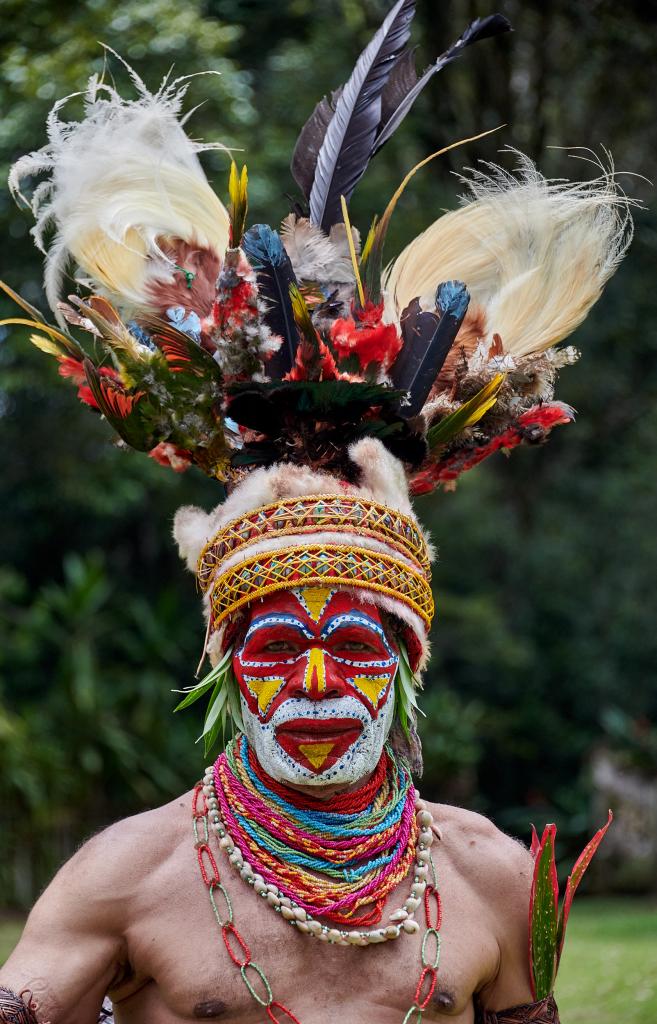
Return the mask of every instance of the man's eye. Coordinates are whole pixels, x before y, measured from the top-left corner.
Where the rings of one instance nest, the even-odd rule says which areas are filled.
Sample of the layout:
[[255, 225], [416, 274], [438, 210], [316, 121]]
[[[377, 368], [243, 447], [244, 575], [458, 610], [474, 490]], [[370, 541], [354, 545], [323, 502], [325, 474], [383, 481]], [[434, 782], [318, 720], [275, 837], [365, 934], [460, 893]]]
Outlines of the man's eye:
[[345, 651], [354, 652], [364, 652], [375, 653], [375, 649], [371, 645], [364, 642], [356, 641], [346, 641], [340, 644], [340, 649]]
[[269, 653], [294, 652], [296, 649], [292, 643], [284, 640], [280, 640], [278, 641], [271, 641], [264, 646], [264, 651]]

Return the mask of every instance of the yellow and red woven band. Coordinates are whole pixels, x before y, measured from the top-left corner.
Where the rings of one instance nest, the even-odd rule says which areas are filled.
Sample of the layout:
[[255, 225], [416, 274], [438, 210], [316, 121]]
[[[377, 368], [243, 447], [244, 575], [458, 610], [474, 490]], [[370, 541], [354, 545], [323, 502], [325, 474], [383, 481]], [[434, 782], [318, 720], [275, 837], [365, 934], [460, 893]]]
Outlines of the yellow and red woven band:
[[229, 616], [245, 605], [272, 592], [299, 587], [360, 588], [392, 598], [405, 604], [421, 617], [428, 631], [434, 612], [434, 604], [431, 588], [425, 574], [398, 558], [366, 548], [339, 544], [292, 546], [255, 555], [235, 565], [214, 579], [211, 594], [211, 628], [215, 629]]
[[409, 517], [384, 505], [352, 495], [314, 495], [306, 497], [285, 500], [258, 507], [243, 517], [228, 522], [204, 548], [199, 558], [198, 577], [201, 588], [205, 593], [213, 583], [222, 563], [242, 547], [275, 537], [294, 536], [324, 532], [347, 533], [356, 537], [368, 537], [398, 551], [408, 560], [430, 581], [431, 576], [429, 552], [425, 540], [416, 523]]

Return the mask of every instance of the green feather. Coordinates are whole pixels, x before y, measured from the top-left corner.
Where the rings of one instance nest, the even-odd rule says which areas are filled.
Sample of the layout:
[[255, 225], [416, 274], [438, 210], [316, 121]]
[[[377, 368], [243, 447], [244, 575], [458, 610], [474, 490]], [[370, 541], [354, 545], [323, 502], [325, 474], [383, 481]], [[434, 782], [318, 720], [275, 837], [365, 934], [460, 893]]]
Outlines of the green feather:
[[496, 403], [499, 390], [505, 378], [505, 374], [498, 374], [475, 395], [458, 409], [444, 417], [440, 422], [430, 428], [427, 434], [427, 439], [429, 447], [432, 451], [444, 445], [459, 433], [478, 422]]

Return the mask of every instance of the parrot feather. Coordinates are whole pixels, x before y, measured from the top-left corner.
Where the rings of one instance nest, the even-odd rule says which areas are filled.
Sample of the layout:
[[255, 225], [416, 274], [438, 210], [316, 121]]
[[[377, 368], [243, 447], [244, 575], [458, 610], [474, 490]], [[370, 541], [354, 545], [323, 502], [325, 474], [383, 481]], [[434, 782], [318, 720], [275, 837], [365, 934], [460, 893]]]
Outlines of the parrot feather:
[[461, 407], [443, 418], [440, 422], [431, 427], [427, 434], [427, 441], [432, 452], [441, 447], [462, 431], [476, 424], [495, 404], [497, 400], [497, 394], [505, 378], [505, 374], [498, 374], [472, 398], [464, 403]]

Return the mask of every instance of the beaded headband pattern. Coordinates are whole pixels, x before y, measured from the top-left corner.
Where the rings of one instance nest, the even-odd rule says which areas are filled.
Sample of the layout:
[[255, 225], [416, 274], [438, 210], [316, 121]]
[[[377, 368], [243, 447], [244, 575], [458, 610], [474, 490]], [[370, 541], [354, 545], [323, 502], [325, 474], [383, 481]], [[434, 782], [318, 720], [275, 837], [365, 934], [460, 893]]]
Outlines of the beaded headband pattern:
[[400, 559], [367, 549], [348, 545], [311, 545], [292, 546], [267, 554], [256, 556], [236, 566], [217, 578], [211, 593], [212, 622], [211, 629], [217, 628], [225, 618], [235, 613], [242, 606], [275, 591], [303, 587], [357, 588], [382, 594], [407, 605], [421, 617], [428, 631], [433, 616], [434, 604], [431, 589], [425, 577]]
[[[418, 615], [428, 631], [434, 610], [428, 545], [416, 523], [403, 513], [361, 496], [345, 495], [313, 495], [268, 504], [255, 509], [243, 518], [230, 520], [201, 551], [197, 572], [201, 589], [209, 595], [212, 630], [246, 604], [275, 591], [303, 586], [365, 589], [403, 603]], [[313, 536], [330, 536], [331, 540], [313, 543]], [[270, 547], [262, 549], [263, 540]]]

